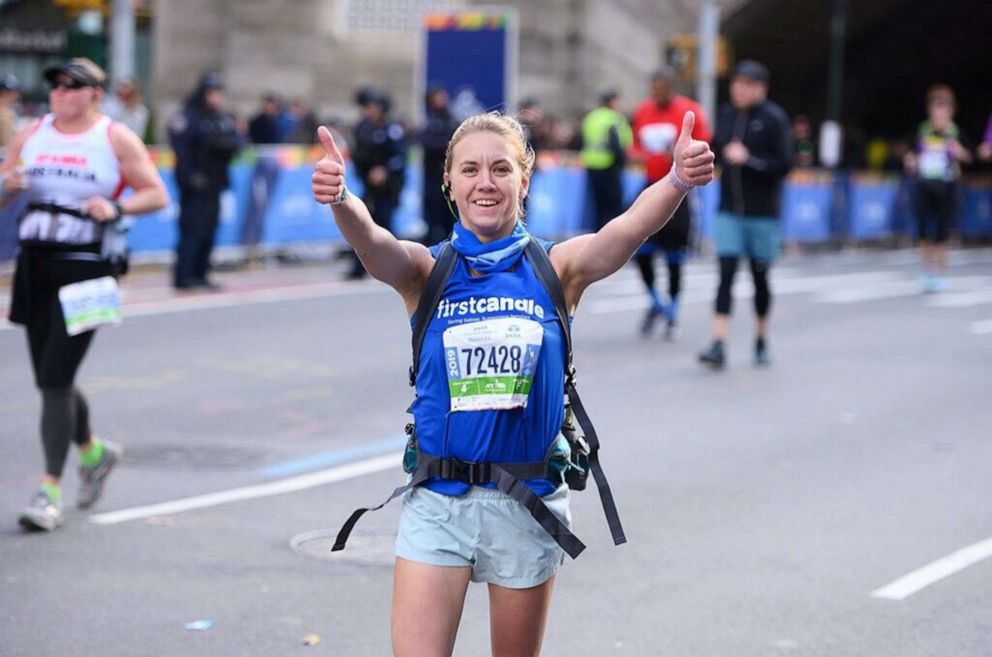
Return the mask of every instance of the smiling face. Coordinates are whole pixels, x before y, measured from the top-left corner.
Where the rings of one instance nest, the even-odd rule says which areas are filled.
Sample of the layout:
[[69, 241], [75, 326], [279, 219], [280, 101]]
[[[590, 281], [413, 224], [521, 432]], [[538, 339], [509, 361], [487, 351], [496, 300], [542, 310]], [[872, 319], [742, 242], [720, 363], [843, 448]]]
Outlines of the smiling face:
[[521, 212], [521, 204], [529, 185], [529, 175], [525, 175], [520, 164], [521, 155], [510, 139], [488, 129], [466, 134], [452, 147], [448, 170], [445, 174], [445, 182], [450, 185], [452, 198], [457, 207], [462, 225], [473, 232], [483, 243], [509, 236]]

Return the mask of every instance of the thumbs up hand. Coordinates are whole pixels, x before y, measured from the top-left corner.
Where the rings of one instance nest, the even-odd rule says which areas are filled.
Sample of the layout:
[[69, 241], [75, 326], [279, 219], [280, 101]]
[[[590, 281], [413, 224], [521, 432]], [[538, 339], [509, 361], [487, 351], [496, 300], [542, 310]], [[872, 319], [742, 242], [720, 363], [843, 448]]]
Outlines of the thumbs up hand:
[[320, 126], [317, 132], [326, 154], [315, 165], [312, 177], [312, 191], [314, 198], [318, 203], [333, 204], [342, 202], [345, 191], [345, 170], [344, 159], [329, 130], [324, 126]]
[[714, 155], [706, 142], [693, 139], [692, 134], [695, 124], [695, 112], [689, 111], [684, 116], [681, 131], [674, 148], [674, 159], [673, 170], [676, 176], [683, 181], [693, 186], [705, 185], [712, 180], [714, 169]]

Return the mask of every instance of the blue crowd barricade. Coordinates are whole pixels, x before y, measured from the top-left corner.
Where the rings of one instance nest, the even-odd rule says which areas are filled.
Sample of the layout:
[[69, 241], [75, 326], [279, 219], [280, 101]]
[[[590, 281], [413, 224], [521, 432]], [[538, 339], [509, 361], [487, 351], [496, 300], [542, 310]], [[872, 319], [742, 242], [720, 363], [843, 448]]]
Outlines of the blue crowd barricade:
[[[231, 187], [222, 194], [220, 223], [216, 244], [222, 247], [282, 248], [301, 244], [344, 244], [330, 209], [313, 201], [310, 187], [314, 161], [320, 156], [320, 148], [281, 146], [249, 151], [231, 167]], [[844, 240], [869, 241], [916, 234], [914, 186], [909, 177], [799, 169], [788, 178], [783, 191], [781, 218], [784, 240], [810, 244]], [[527, 224], [533, 234], [550, 239], [563, 239], [592, 229], [592, 208], [587, 195], [586, 172], [575, 157], [543, 154], [529, 189]], [[167, 187], [170, 203], [162, 210], [138, 218], [130, 232], [129, 242], [132, 254], [172, 252], [178, 236], [179, 197], [169, 149], [153, 149], [153, 157]], [[970, 176], [963, 181], [959, 234], [968, 239], [992, 239], [992, 178]], [[421, 171], [419, 165], [410, 164], [393, 224], [394, 231], [402, 238], [417, 239], [423, 235]], [[718, 178], [693, 194], [690, 200], [697, 215], [700, 238], [711, 239], [720, 196], [720, 182]], [[25, 201], [21, 197], [0, 208], [0, 262], [13, 259], [16, 248], [17, 219], [23, 214]], [[645, 186], [643, 170], [632, 168], [625, 170], [622, 180], [625, 205], [630, 205]], [[347, 186], [353, 195], [362, 196], [362, 186], [353, 167], [346, 167]]]
[[27, 204], [27, 195], [22, 193], [11, 199], [4, 205], [0, 206], [0, 262], [14, 259], [16, 251], [18, 238], [18, 219], [23, 214]]
[[783, 189], [781, 213], [783, 240], [806, 243], [827, 241], [831, 238], [830, 221], [833, 204], [833, 190], [834, 178], [829, 174], [821, 172], [801, 172], [792, 176]]
[[534, 175], [530, 185], [527, 218], [527, 225], [534, 234], [547, 238], [559, 238], [574, 235], [586, 230], [585, 218], [587, 213], [585, 172], [582, 168], [544, 165]]
[[856, 241], [867, 241], [885, 239], [892, 237], [897, 196], [899, 191], [899, 181], [896, 177], [873, 174], [853, 174], [849, 191], [848, 215], [849, 221], [847, 236]]
[[963, 192], [963, 214], [961, 224], [962, 235], [969, 238], [992, 238], [992, 178], [974, 179], [965, 188]]

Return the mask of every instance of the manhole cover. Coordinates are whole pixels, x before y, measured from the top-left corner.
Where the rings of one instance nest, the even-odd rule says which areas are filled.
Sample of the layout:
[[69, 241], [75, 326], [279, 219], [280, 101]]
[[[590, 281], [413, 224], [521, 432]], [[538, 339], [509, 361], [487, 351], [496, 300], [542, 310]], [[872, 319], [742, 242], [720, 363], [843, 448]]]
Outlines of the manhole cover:
[[126, 465], [141, 468], [175, 470], [196, 470], [237, 469], [255, 465], [264, 458], [265, 452], [238, 447], [198, 445], [194, 446], [178, 445], [138, 445], [126, 447], [124, 458]]
[[319, 529], [296, 535], [290, 541], [290, 547], [298, 554], [324, 561], [371, 566], [390, 567], [394, 565], [396, 531], [384, 529], [354, 530], [348, 540], [347, 546], [344, 550], [336, 552], [331, 551], [339, 529]]

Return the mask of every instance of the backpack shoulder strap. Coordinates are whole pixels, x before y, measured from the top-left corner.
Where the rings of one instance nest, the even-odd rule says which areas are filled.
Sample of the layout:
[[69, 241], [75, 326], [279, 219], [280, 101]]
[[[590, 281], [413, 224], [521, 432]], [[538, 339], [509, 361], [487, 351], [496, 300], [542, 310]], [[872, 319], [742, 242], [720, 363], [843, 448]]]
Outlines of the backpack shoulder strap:
[[530, 239], [525, 251], [536, 273], [554, 302], [566, 349], [566, 371], [565, 392], [569, 398], [569, 402], [589, 446], [589, 464], [598, 488], [605, 515], [615, 544], [619, 545], [626, 542], [626, 540], [609, 484], [598, 459], [600, 444], [597, 433], [582, 403], [575, 385], [575, 372], [572, 360], [572, 345], [567, 307], [560, 281], [545, 250], [535, 239]]
[[415, 383], [419, 369], [420, 353], [427, 328], [434, 313], [437, 308], [445, 286], [453, 271], [457, 260], [457, 253], [449, 242], [445, 242], [441, 247], [421, 295], [415, 315], [412, 337], [412, 364], [409, 375], [409, 382], [412, 387]]
[[525, 247], [525, 252], [538, 278], [546, 289], [554, 304], [557, 317], [562, 329], [562, 333], [565, 344], [566, 368], [567, 377], [570, 381], [572, 377], [572, 343], [566, 302], [560, 281], [554, 269], [549, 256], [542, 245], [533, 237]]

